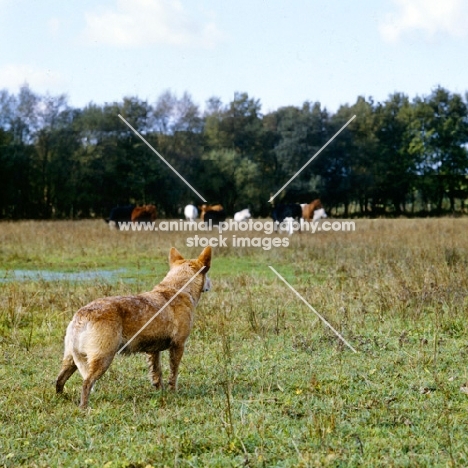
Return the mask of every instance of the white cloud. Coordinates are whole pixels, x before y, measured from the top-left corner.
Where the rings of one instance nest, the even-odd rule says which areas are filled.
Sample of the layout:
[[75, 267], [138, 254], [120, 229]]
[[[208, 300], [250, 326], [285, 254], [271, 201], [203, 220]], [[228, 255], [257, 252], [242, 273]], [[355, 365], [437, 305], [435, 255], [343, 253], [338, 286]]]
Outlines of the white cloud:
[[38, 91], [40, 92], [47, 91], [63, 84], [64, 80], [63, 76], [59, 73], [51, 70], [37, 68], [37, 67], [26, 65], [8, 64], [0, 67], [0, 83], [3, 88], [12, 89], [16, 89], [27, 83], [34, 91]]
[[430, 38], [439, 33], [447, 34], [456, 37], [463, 37], [467, 35], [468, 25], [468, 6], [466, 0], [392, 0], [398, 8], [398, 13], [388, 14], [386, 18], [380, 25], [379, 30], [383, 39], [389, 42], [396, 42], [404, 35], [411, 32], [416, 31], [425, 33], [426, 37]]
[[47, 23], [47, 27], [50, 34], [55, 35], [60, 31], [62, 25], [61, 20], [55, 17], [51, 17]]
[[206, 21], [202, 24], [191, 16], [183, 7], [179, 0], [134, 0], [130, 2], [126, 0], [116, 0], [115, 7], [111, 10], [107, 9], [86, 14], [86, 28], [83, 36], [88, 42], [131, 47], [157, 44], [188, 45], [206, 47], [212, 47], [222, 37], [214, 22]]

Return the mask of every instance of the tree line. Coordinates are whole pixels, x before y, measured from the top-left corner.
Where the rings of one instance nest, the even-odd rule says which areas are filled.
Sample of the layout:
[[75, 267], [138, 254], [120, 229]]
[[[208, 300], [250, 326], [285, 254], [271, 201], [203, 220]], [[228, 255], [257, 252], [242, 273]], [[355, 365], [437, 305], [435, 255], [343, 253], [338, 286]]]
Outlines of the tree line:
[[231, 103], [224, 104], [217, 98], [209, 98], [203, 112], [187, 92], [180, 98], [167, 90], [152, 104], [135, 97], [124, 98], [122, 102], [74, 108], [69, 105], [65, 96], [39, 95], [24, 85], [16, 95], [3, 90], [0, 95], [0, 219], [32, 219], [105, 217], [114, 205], [154, 203], [162, 217], [180, 217], [182, 208], [189, 203], [200, 204], [201, 200], [118, 117], [119, 113], [201, 194], [211, 203], [222, 203], [229, 214], [249, 206], [255, 216], [268, 216], [271, 209], [270, 198], [355, 114], [354, 120], [274, 201], [306, 203], [319, 196], [328, 211], [344, 216], [421, 215], [464, 212], [468, 195], [468, 111], [467, 98], [438, 86], [428, 95], [411, 99], [403, 93], [395, 93], [383, 102], [375, 102], [370, 98], [358, 97], [355, 103], [343, 105], [333, 114], [318, 102], [305, 102], [301, 107], [286, 106], [262, 115], [260, 101], [244, 93], [236, 93]]

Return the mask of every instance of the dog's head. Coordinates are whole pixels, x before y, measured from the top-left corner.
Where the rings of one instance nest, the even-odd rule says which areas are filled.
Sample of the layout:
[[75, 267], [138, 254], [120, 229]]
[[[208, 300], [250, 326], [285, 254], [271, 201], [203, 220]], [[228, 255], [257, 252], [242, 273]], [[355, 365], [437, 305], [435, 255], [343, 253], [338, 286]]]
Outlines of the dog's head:
[[[171, 248], [169, 256], [169, 262], [171, 270], [175, 265], [181, 264], [183, 262], [188, 262], [191, 266], [194, 272], [200, 271], [200, 275], [204, 278], [204, 281], [202, 291], [205, 292], [209, 291], [211, 288], [211, 281], [207, 274], [210, 268], [211, 264], [211, 247], [207, 246], [202, 252], [197, 259], [185, 260], [178, 250], [174, 247]], [[203, 270], [199, 270], [203, 267]]]

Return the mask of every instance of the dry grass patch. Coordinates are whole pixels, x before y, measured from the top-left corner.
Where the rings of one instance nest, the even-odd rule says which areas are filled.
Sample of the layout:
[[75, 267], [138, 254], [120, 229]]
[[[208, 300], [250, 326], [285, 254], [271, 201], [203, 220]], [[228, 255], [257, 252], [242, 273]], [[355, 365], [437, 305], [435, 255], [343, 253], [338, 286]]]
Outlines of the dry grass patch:
[[[63, 397], [55, 396], [53, 382], [59, 370], [65, 327], [75, 311], [90, 300], [107, 295], [135, 293], [153, 287], [167, 272], [167, 253], [173, 244], [186, 256], [198, 254], [200, 248], [186, 248], [187, 233], [110, 232], [102, 221], [0, 223], [1, 267], [3, 271], [22, 268], [59, 271], [122, 270], [115, 278], [86, 281], [17, 281], [0, 283], [0, 344], [1, 412], [0, 466], [252, 466], [468, 466], [468, 395], [459, 389], [468, 381], [467, 363], [468, 355], [468, 219], [357, 220], [354, 233], [294, 234], [287, 249], [215, 249], [211, 274], [214, 290], [203, 296], [197, 311], [196, 323], [181, 366], [179, 394], [155, 392], [148, 382], [144, 357], [118, 358], [98, 384], [88, 413], [77, 410], [81, 379], [74, 375]], [[270, 264], [360, 352], [356, 355], [349, 351], [267, 268]]]

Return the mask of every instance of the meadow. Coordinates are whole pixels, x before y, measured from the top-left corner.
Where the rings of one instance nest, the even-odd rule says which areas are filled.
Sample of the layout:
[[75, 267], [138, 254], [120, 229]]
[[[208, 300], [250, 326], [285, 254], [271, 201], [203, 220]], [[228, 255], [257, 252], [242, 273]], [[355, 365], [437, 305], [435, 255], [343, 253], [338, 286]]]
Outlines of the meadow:
[[[144, 355], [117, 356], [109, 370], [97, 384], [86, 412], [78, 408], [82, 380], [78, 372], [68, 381], [63, 395], [56, 396], [54, 384], [61, 364], [65, 328], [76, 310], [95, 298], [111, 295], [133, 294], [150, 289], [166, 274], [169, 248], [175, 245], [184, 256], [194, 258], [202, 248], [187, 247], [187, 234], [170, 232], [111, 232], [102, 221], [0, 222], [0, 467], [313, 467], [317, 466], [404, 467], [468, 466], [468, 218], [356, 220], [356, 231], [291, 235], [289, 246], [270, 249], [225, 247], [214, 249], [211, 273], [212, 291], [201, 296], [194, 328], [181, 364], [178, 394], [154, 390], [149, 382]], [[267, 266], [272, 266], [359, 351], [353, 354], [274, 274]], [[36, 272], [36, 276], [21, 278], [12, 274], [19, 271]], [[168, 376], [167, 353], [163, 353], [164, 377]]]

